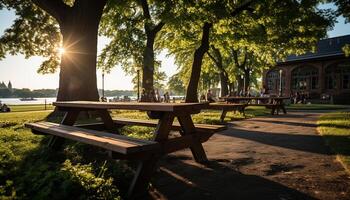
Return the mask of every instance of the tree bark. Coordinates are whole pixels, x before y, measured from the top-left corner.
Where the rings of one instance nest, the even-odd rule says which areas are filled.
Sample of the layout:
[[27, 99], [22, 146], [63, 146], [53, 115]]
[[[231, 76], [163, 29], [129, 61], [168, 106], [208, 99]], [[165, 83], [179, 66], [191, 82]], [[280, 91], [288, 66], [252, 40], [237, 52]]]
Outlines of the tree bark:
[[245, 83], [244, 94], [246, 95], [248, 94], [248, 90], [250, 85], [250, 70], [249, 68], [244, 70], [244, 74], [245, 80], [244, 78]]
[[155, 59], [154, 54], [154, 44], [157, 33], [161, 30], [165, 23], [161, 22], [160, 21], [157, 25], [153, 25], [151, 21], [151, 15], [149, 10], [149, 6], [147, 0], [140, 0], [140, 3], [142, 7], [143, 13], [145, 20], [144, 28], [146, 35], [146, 44], [145, 48], [143, 52], [143, 65], [142, 82], [143, 94], [141, 97], [141, 101], [144, 102], [150, 102], [154, 100], [154, 63]]
[[213, 45], [211, 45], [212, 50], [214, 55], [212, 55], [208, 52], [209, 57], [212, 59], [216, 67], [217, 67], [219, 71], [221, 90], [221, 96], [227, 96], [229, 92], [228, 93], [228, 88], [229, 80], [228, 75], [225, 69], [224, 69], [222, 56], [219, 49], [215, 48], [215, 46]]
[[209, 38], [210, 28], [212, 27], [212, 23], [207, 23], [207, 22], [203, 24], [202, 32], [202, 36], [201, 43], [200, 47], [197, 48], [194, 54], [194, 59], [192, 65], [192, 69], [189, 83], [187, 89], [185, 102], [198, 102], [198, 93], [197, 95], [198, 86], [201, 70], [202, 61], [205, 53], [208, 51], [209, 47]]
[[33, 0], [34, 3], [54, 17], [58, 22], [60, 26], [60, 30], [63, 37], [63, 46], [66, 52], [61, 55], [61, 60], [59, 80], [59, 88], [57, 97], [57, 101], [84, 100], [93, 101], [97, 101], [99, 97], [97, 88], [96, 71], [97, 45], [98, 32], [98, 28], [103, 9], [106, 3], [106, 0], [89, 0], [91, 1], [75, 0], [73, 8], [66, 5], [60, 0]]
[[154, 81], [154, 51], [153, 47], [154, 43], [154, 39], [155, 35], [147, 34], [147, 39], [146, 46], [143, 53], [143, 71], [142, 82], [143, 94], [140, 100], [144, 102], [149, 102], [153, 100], [152, 95], [154, 88], [153, 89]]

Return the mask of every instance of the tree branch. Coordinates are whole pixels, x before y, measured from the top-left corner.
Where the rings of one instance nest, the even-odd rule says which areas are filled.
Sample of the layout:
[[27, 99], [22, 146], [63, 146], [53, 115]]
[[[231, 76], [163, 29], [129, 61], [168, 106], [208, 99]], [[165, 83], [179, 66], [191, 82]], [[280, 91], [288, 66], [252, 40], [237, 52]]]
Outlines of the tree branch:
[[239, 69], [240, 67], [240, 65], [238, 59], [238, 55], [237, 51], [236, 51], [233, 49], [231, 49], [235, 64]]
[[255, 1], [251, 0], [248, 0], [246, 1], [241, 4], [236, 8], [235, 9], [232, 13], [231, 11], [231, 16], [234, 17], [240, 14], [242, 11], [247, 10], [252, 10], [248, 7]]
[[63, 15], [69, 8], [69, 6], [65, 4], [62, 0], [31, 0], [33, 3], [53, 17], [60, 23], [61, 23], [63, 19]]
[[142, 6], [143, 14], [146, 19], [151, 20], [150, 11], [149, 13], [149, 8], [147, 0], [140, 0], [141, 6]]
[[162, 28], [165, 24], [165, 23], [161, 21], [162, 22], [160, 22], [154, 27], [152, 31], [155, 33], [158, 33]]
[[244, 53], [244, 59], [242, 65], [244, 67], [245, 67], [247, 60], [248, 54], [247, 56], [248, 52], [247, 54], [247, 49], [245, 46]]
[[209, 52], [211, 51], [208, 51], [206, 52], [209, 57], [215, 64], [216, 65], [218, 65], [218, 63], [214, 56]]

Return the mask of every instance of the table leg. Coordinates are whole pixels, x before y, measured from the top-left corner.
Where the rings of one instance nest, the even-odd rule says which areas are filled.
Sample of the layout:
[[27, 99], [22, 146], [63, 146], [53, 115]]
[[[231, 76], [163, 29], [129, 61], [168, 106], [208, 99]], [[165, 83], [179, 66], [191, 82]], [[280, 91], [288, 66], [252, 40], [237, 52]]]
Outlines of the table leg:
[[127, 195], [130, 199], [135, 199], [135, 198], [144, 196], [147, 191], [148, 185], [153, 174], [156, 168], [156, 164], [159, 158], [155, 157], [151, 157], [150, 159], [140, 162], [137, 168], [136, 174], [135, 175], [129, 188]]
[[[77, 110], [67, 111], [61, 122], [61, 124], [71, 126], [73, 126], [77, 119], [79, 114], [79, 110], [78, 112]], [[49, 142], [48, 146], [53, 149], [55, 150], [59, 150], [62, 146], [65, 140], [64, 138], [56, 136], [52, 136]]]
[[[138, 196], [142, 196], [147, 190], [147, 187], [154, 172], [156, 167], [156, 164], [159, 158], [159, 155], [155, 155], [148, 159], [139, 163], [136, 173], [134, 177], [131, 185], [128, 192], [128, 197], [132, 199]], [[169, 134], [174, 120], [174, 116], [172, 114], [164, 113], [163, 112], [160, 119], [156, 129], [155, 132], [154, 140], [160, 142], [168, 139]]]
[[282, 104], [281, 107], [283, 111], [284, 114], [287, 114], [287, 112], [284, 104]]
[[101, 118], [104, 123], [106, 129], [111, 132], [114, 133], [119, 134], [118, 127], [114, 124], [113, 120], [108, 111], [109, 110], [98, 110], [97, 112], [98, 114]]
[[221, 116], [220, 117], [220, 122], [223, 123], [227, 113], [227, 110], [223, 109], [222, 112]]
[[[192, 152], [192, 154], [196, 162], [201, 163], [208, 161], [206, 154], [202, 145], [200, 141], [200, 138], [196, 138], [196, 139], [193, 143], [190, 148]], [[195, 134], [196, 132], [193, 122], [190, 115], [185, 115], [181, 116], [178, 116], [178, 119], [183, 130], [183, 132], [182, 134], [186, 135], [191, 134]]]
[[280, 107], [285, 115], [286, 114], [287, 114], [286, 108], [285, 107], [285, 103], [284, 105], [283, 100], [282, 100], [278, 103], [280, 103]]

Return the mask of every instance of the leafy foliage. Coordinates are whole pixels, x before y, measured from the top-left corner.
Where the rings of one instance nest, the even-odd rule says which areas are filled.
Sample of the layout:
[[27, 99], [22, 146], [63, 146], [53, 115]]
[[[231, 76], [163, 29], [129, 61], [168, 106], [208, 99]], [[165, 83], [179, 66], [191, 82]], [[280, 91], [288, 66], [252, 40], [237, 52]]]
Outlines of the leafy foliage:
[[[47, 58], [47, 60], [43, 62], [38, 70], [41, 73], [51, 73], [56, 71], [59, 65], [59, 55], [57, 51], [58, 47], [61, 46], [61, 35], [59, 31], [59, 27], [55, 19], [33, 4], [31, 0], [16, 1], [2, 0], [0, 3], [0, 7], [3, 8], [14, 10], [17, 17], [11, 27], [5, 30], [4, 34], [0, 38], [0, 59], [5, 57], [6, 53], [13, 55], [24, 54], [27, 58], [33, 56], [42, 56]], [[29, 31], [34, 30], [36, 31]]]

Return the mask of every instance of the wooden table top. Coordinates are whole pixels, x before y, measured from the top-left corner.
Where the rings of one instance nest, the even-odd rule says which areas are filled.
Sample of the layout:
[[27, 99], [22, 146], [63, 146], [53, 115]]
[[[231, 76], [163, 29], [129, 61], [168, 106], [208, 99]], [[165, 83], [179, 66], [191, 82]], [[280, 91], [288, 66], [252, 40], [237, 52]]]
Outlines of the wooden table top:
[[252, 99], [257, 100], [261, 100], [276, 99], [282, 100], [285, 99], [290, 99], [290, 97], [221, 97], [222, 99], [229, 100], [254, 100]]
[[172, 112], [187, 112], [191, 114], [195, 113], [200, 112], [200, 110], [205, 108], [209, 103], [164, 103], [142, 102], [108, 102], [86, 101], [59, 101], [57, 102], [53, 102], [53, 105], [58, 107], [63, 110], [71, 108], [92, 109], [111, 109], [132, 110], [149, 111]]

